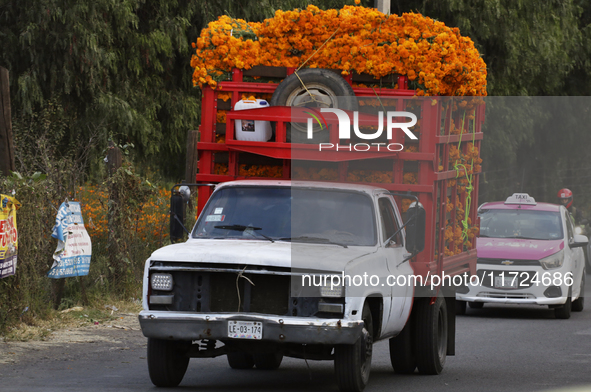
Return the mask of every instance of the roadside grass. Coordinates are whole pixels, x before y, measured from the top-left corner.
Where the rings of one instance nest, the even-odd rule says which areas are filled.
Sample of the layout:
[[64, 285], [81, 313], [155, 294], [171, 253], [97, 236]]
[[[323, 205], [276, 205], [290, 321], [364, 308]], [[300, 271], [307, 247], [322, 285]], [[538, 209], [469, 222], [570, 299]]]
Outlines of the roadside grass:
[[26, 312], [21, 316], [19, 322], [14, 324], [9, 328], [7, 333], [2, 336], [3, 342], [21, 341], [19, 342], [47, 340], [53, 332], [65, 329], [71, 329], [93, 325], [115, 325], [118, 320], [122, 319], [121, 314], [137, 314], [141, 309], [141, 305], [139, 300], [132, 300], [126, 301], [118, 299], [109, 300], [103, 299], [104, 300], [94, 302], [88, 306], [77, 305], [63, 310], [50, 310], [45, 318], [34, 317]]
[[[107, 215], [109, 198], [100, 185], [86, 185], [76, 188], [76, 193], [68, 196], [69, 200], [81, 202], [83, 219], [92, 242], [92, 256], [88, 276], [59, 279], [49, 279], [46, 275], [53, 262], [52, 256], [58, 241], [50, 237], [55, 218], [55, 212], [62, 200], [47, 192], [48, 180], [41, 180], [7, 184], [12, 188], [21, 189], [16, 196], [23, 206], [16, 212], [19, 232], [18, 263], [15, 275], [0, 280], [0, 339], [11, 340], [45, 339], [54, 329], [107, 321], [113, 315], [103, 306], [112, 305], [119, 309], [136, 309], [134, 304], [140, 298], [144, 265], [145, 261], [154, 250], [170, 243], [168, 234], [169, 214], [169, 190], [155, 187], [142, 203], [124, 211], [118, 239], [120, 245], [115, 264], [110, 249], [109, 229]], [[79, 306], [83, 307], [83, 311], [59, 312]]]

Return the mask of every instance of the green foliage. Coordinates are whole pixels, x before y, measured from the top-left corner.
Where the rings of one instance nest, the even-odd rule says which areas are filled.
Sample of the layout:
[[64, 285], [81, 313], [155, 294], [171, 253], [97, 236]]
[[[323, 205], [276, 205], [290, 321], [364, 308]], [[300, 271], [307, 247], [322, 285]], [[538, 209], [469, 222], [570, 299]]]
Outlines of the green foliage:
[[98, 135], [101, 146], [106, 145], [106, 135], [113, 134], [119, 141], [135, 143], [144, 158], [170, 161], [169, 170], [182, 171], [181, 161], [177, 157], [183, 152], [187, 129], [196, 129], [199, 117], [199, 91], [192, 88], [190, 64], [191, 41], [196, 34], [195, 18], [198, 6], [196, 2], [127, 0], [115, 2], [105, 0], [85, 1], [26, 0], [6, 3], [0, 9], [0, 34], [3, 44], [0, 48], [0, 63], [11, 71], [11, 93], [14, 112], [30, 115], [51, 100], [58, 100], [67, 118], [75, 119], [63, 136], [63, 143], [70, 143], [80, 136]]
[[[196, 21], [200, 29], [206, 27], [206, 24], [222, 15], [228, 15], [236, 19], [243, 19], [250, 22], [260, 21], [274, 16], [276, 10], [291, 10], [296, 8], [303, 9], [312, 4], [322, 9], [337, 9], [341, 8], [345, 5], [354, 5], [354, 0], [325, 0], [321, 1], [291, 0], [262, 0], [255, 2], [244, 0], [220, 0], [222, 1], [210, 2], [204, 1], [199, 3], [199, 12]], [[373, 0], [363, 2], [368, 6], [373, 6]]]
[[[112, 176], [105, 181], [104, 187], [117, 192], [120, 208], [116, 210], [119, 226], [116, 232], [120, 234], [116, 241], [120, 263], [113, 264], [110, 259], [109, 247], [110, 243], [107, 238], [93, 238], [93, 254], [89, 276], [56, 280], [45, 277], [53, 263], [52, 257], [57, 242], [51, 236], [58, 207], [67, 198], [71, 200], [77, 199], [78, 188], [85, 180], [84, 171], [97, 136], [93, 135], [87, 140], [82, 136], [67, 143], [66, 137], [76, 120], [68, 117], [58, 99], [46, 101], [40, 110], [14, 117], [15, 151], [17, 170], [11, 176], [0, 178], [0, 189], [4, 193], [15, 191], [15, 196], [23, 206], [17, 211], [17, 221], [19, 242], [17, 271], [15, 275], [0, 280], [0, 303], [8, 305], [0, 307], [0, 334], [19, 320], [42, 318], [51, 312], [52, 304], [56, 307], [88, 302], [88, 297], [98, 297], [116, 293], [125, 297], [138, 297], [144, 260], [158, 245], [153, 242], [142, 241], [137, 235], [137, 220], [141, 217], [142, 208], [155, 189], [154, 185], [136, 174], [131, 164], [126, 163]], [[118, 276], [117, 280], [108, 280], [113, 275]], [[25, 315], [21, 314], [24, 308], [29, 308]]]
[[469, 2], [461, 0], [427, 0], [423, 1], [409, 0], [400, 0], [393, 8], [394, 13], [414, 11], [439, 20], [449, 26], [458, 27], [463, 35], [470, 37], [475, 43], [487, 65], [488, 73], [488, 95], [564, 95], [564, 88], [568, 85], [566, 77], [577, 66], [580, 58], [583, 36], [579, 27], [579, 20], [582, 10], [575, 0], [551, 0], [547, 1], [527, 0], [478, 0]]
[[0, 179], [0, 189], [7, 190], [17, 189], [16, 197], [23, 206], [17, 211], [17, 219], [19, 242], [17, 274], [0, 280], [0, 303], [4, 304], [0, 309], [0, 333], [21, 317], [23, 310], [28, 307], [28, 317], [43, 317], [51, 308], [52, 299], [51, 294], [51, 282], [45, 275], [52, 263], [52, 255], [55, 248], [55, 241], [50, 236], [55, 218], [54, 196], [56, 192], [55, 183], [50, 179], [40, 175], [26, 176], [16, 172], [13, 176]]
[[158, 190], [152, 183], [138, 175], [130, 162], [125, 162], [113, 175], [108, 177], [103, 184], [110, 196], [109, 205], [109, 235], [106, 246], [108, 257], [107, 262], [108, 274], [111, 278], [112, 288], [118, 292], [123, 292], [137, 286], [141, 281], [144, 261], [155, 247], [150, 247], [151, 243], [142, 240], [138, 234], [138, 227], [139, 221], [142, 217], [142, 210], [150, 198]]

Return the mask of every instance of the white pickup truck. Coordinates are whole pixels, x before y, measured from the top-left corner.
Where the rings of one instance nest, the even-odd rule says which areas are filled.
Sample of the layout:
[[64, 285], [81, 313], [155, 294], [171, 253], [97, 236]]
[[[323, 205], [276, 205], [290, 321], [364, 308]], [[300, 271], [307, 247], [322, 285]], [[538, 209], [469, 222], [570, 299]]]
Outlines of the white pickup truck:
[[143, 307], [139, 319], [143, 333], [148, 339], [148, 366], [152, 383], [162, 387], [178, 386], [184, 376], [190, 359], [227, 355], [230, 368], [247, 368], [277, 369], [284, 356], [315, 360], [334, 360], [337, 381], [341, 390], [362, 391], [369, 380], [373, 342], [390, 338], [390, 354], [394, 371], [411, 374], [417, 368], [422, 374], [439, 374], [447, 356], [454, 353], [455, 319], [454, 293], [442, 288], [430, 292], [429, 287], [401, 284], [404, 280], [410, 282], [413, 271], [411, 258], [424, 248], [424, 211], [419, 203], [414, 203], [406, 214], [406, 229], [394, 198], [387, 190], [363, 185], [277, 180], [243, 180], [220, 184], [214, 191], [186, 242], [167, 246], [155, 251], [146, 262], [143, 286]]

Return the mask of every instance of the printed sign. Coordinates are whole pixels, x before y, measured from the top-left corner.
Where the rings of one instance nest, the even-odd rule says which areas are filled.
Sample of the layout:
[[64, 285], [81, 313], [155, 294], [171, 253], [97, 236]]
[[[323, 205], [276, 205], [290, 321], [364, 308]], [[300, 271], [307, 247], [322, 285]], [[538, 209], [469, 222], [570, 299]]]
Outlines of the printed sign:
[[64, 202], [59, 208], [52, 234], [52, 237], [58, 239], [58, 244], [53, 256], [54, 262], [47, 276], [51, 278], [61, 278], [88, 275], [92, 250], [90, 238], [85, 228], [79, 202]]
[[17, 200], [10, 196], [0, 194], [0, 279], [15, 274], [17, 262], [18, 240], [18, 236], [16, 218], [16, 210], [20, 208], [20, 204]]

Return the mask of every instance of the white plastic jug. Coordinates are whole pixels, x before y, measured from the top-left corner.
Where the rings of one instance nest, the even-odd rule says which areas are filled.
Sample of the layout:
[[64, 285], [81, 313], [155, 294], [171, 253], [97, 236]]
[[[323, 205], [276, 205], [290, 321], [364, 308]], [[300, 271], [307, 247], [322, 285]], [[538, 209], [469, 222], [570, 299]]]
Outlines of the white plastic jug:
[[[272, 128], [269, 121], [236, 120], [235, 121], [235, 136], [236, 140], [247, 141], [268, 141], [272, 136]], [[240, 100], [235, 105], [234, 110], [240, 110], [260, 108], [264, 108], [269, 106], [267, 100], [257, 99], [255, 100]]]

